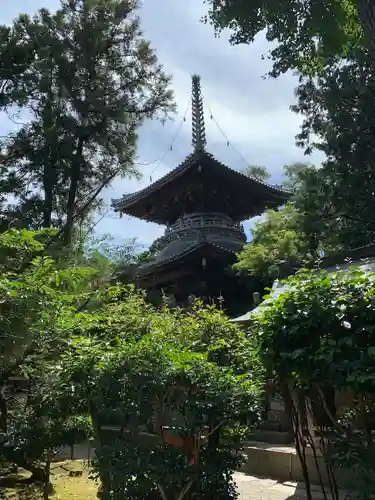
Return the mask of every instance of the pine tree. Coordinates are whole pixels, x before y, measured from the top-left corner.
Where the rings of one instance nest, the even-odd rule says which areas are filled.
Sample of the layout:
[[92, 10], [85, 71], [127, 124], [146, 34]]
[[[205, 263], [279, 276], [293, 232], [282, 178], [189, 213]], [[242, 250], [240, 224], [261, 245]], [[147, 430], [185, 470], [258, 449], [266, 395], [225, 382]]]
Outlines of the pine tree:
[[7, 54], [12, 46], [17, 45], [19, 53], [28, 58], [29, 63], [26, 68], [21, 65], [22, 56], [7, 57], [0, 65], [0, 106], [9, 114], [14, 104], [27, 111], [31, 118], [3, 142], [2, 151], [2, 168], [0, 174], [0, 189], [16, 197], [16, 206], [7, 206], [3, 212], [10, 223], [35, 227], [64, 226], [64, 239], [66, 244], [70, 243], [76, 218], [86, 215], [100, 204], [100, 192], [117, 176], [133, 176], [138, 174], [134, 162], [139, 128], [145, 120], [156, 117], [164, 119], [172, 108], [172, 95], [169, 89], [170, 78], [165, 73], [149, 43], [142, 36], [136, 2], [129, 0], [62, 0], [61, 7], [55, 14], [43, 8], [33, 18], [21, 14], [10, 28], [3, 27], [0, 31], [0, 54]]

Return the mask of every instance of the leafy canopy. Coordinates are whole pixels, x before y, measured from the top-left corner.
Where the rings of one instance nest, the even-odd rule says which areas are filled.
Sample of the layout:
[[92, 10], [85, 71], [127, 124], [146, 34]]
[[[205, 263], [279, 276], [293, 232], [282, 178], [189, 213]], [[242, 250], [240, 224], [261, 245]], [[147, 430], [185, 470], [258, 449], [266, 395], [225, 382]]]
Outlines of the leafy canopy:
[[[315, 445], [308, 419], [307, 410], [312, 418], [314, 427], [324, 436], [324, 445], [321, 449], [325, 462], [325, 467], [331, 478], [331, 488], [337, 482], [336, 472], [343, 468], [347, 471], [356, 470], [356, 487], [361, 498], [370, 498], [374, 485], [374, 464], [375, 450], [372, 433], [375, 414], [374, 400], [375, 390], [374, 358], [375, 354], [374, 316], [375, 290], [374, 274], [365, 272], [356, 266], [348, 269], [329, 272], [320, 270], [310, 271], [302, 270], [286, 281], [283, 293], [263, 306], [255, 319], [254, 327], [263, 361], [268, 372], [272, 373], [283, 394], [287, 410], [295, 425], [295, 436], [296, 446], [302, 465], [307, 465], [302, 451], [307, 439], [315, 454]], [[308, 474], [305, 478], [306, 487], [310, 490]], [[344, 393], [349, 399], [336, 398]], [[297, 423], [302, 428], [303, 432], [298, 431]]]
[[[373, 172], [373, 112], [374, 100], [373, 31], [374, 3], [366, 0], [297, 0], [282, 2], [271, 0], [258, 0], [246, 3], [236, 0], [229, 2], [208, 0], [209, 10], [207, 21], [211, 22], [218, 33], [229, 27], [231, 43], [252, 43], [258, 34], [265, 32], [267, 40], [272, 43], [269, 56], [273, 63], [270, 75], [276, 77], [290, 70], [295, 71], [300, 81], [295, 91], [297, 102], [291, 109], [303, 116], [303, 125], [297, 137], [297, 145], [304, 148], [307, 155], [317, 148], [327, 157], [315, 179], [315, 186], [298, 208], [302, 213], [316, 211], [315, 222], [311, 217], [304, 233], [321, 235], [323, 240], [330, 239], [332, 234], [337, 234], [335, 245], [342, 248], [357, 247], [371, 243], [374, 237]], [[362, 36], [366, 33], [368, 41]]]
[[374, 383], [375, 379], [372, 368], [375, 354], [374, 319], [374, 312], [375, 291], [374, 276], [354, 267], [347, 270], [330, 273], [324, 270], [302, 271], [285, 281], [285, 291], [263, 308], [257, 322], [257, 326], [264, 360], [281, 380], [294, 379], [298, 384], [307, 385], [316, 382], [322, 385], [326, 384], [341, 389], [351, 389], [357, 393], [374, 393]]
[[[358, 223], [353, 223], [354, 214], [350, 219], [338, 211], [340, 200], [345, 200], [349, 209], [354, 203], [353, 183], [359, 182], [359, 174], [355, 173], [350, 177], [345, 176], [345, 167], [336, 165], [342, 177], [336, 184], [332, 182], [334, 171], [326, 162], [319, 168], [307, 163], [294, 163], [283, 167], [284, 173], [281, 185], [293, 193], [290, 202], [278, 210], [268, 210], [259, 222], [258, 220], [252, 229], [251, 239], [237, 256], [237, 261], [233, 268], [239, 272], [262, 279], [267, 286], [276, 278], [284, 278], [305, 263], [317, 261], [323, 256], [336, 255], [350, 247], [363, 245], [372, 241], [369, 227], [359, 223], [363, 214], [358, 216]], [[341, 192], [340, 185], [346, 181], [347, 188], [345, 192]], [[356, 204], [360, 203], [359, 192], [360, 186], [358, 185]], [[367, 186], [367, 181], [361, 180], [361, 186]], [[363, 201], [367, 196], [363, 193]], [[371, 179], [367, 188], [370, 189]]]
[[[74, 314], [93, 292], [90, 285], [97, 271], [87, 266], [63, 266], [59, 261], [42, 252], [44, 248], [44, 241], [49, 233], [45, 231], [37, 232], [11, 230], [0, 235], [0, 289], [1, 299], [0, 318], [2, 337], [0, 354], [1, 364], [0, 378], [2, 383], [11, 374], [23, 365], [26, 357], [32, 357], [39, 352], [48, 352], [48, 345], [54, 344], [54, 349], [63, 342], [69, 329], [79, 318]], [[25, 261], [31, 264], [20, 272]]]
[[[52, 230], [35, 231], [11, 230], [0, 234], [0, 325], [1, 329], [0, 358], [0, 456], [32, 472], [35, 479], [49, 481], [45, 466], [60, 446], [71, 444], [86, 437], [90, 427], [85, 416], [76, 411], [77, 406], [59, 379], [59, 361], [77, 327], [83, 328], [87, 315], [83, 312], [90, 301], [95, 297], [100, 306], [99, 294], [95, 283], [99, 275], [98, 270], [84, 262], [75, 261], [72, 255], [65, 261], [58, 245], [45, 246], [54, 234]], [[9, 396], [9, 377], [25, 377], [28, 384], [28, 393], [22, 402]]]
[[[151, 492], [159, 490], [164, 498], [184, 498], [190, 492], [192, 498], [200, 498], [209, 492], [215, 492], [215, 498], [237, 498], [231, 477], [241, 461], [238, 451], [247, 433], [245, 418], [249, 411], [257, 412], [262, 376], [262, 371], [252, 342], [218, 310], [212, 308], [204, 309], [198, 302], [189, 314], [180, 310], [155, 309], [145, 302], [144, 297], [130, 287], [113, 289], [108, 303], [100, 310], [89, 328], [77, 330], [69, 351], [63, 356], [62, 377], [66, 386], [73, 386], [76, 395], [90, 411], [96, 443], [97, 460], [95, 466], [102, 483], [104, 498], [123, 498], [124, 491], [132, 498], [146, 498]], [[119, 425], [123, 430], [122, 437], [106, 432], [107, 425]], [[175, 444], [185, 439], [183, 448]]]
[[303, 78], [295, 91], [297, 102], [292, 109], [302, 115], [304, 120], [301, 130], [297, 137], [297, 144], [310, 153], [313, 148], [322, 151], [326, 157], [315, 183], [314, 197], [315, 201], [308, 197], [314, 203], [317, 214], [322, 222], [322, 232], [336, 232], [342, 245], [354, 247], [371, 243], [374, 238], [374, 208], [373, 195], [375, 183], [373, 164], [373, 148], [374, 126], [372, 118], [374, 106], [374, 85], [373, 72], [366, 61], [348, 60], [340, 64], [327, 67], [317, 79]]
[[255, 276], [259, 276], [266, 279], [267, 281], [285, 276], [293, 271], [294, 267], [301, 263], [309, 257], [309, 252], [308, 239], [302, 231], [301, 222], [301, 216], [296, 210], [293, 205], [288, 203], [286, 206], [278, 211], [270, 210], [266, 212], [264, 220], [258, 221], [252, 230], [252, 239], [238, 255], [238, 259], [234, 266], [235, 270]]
[[250, 165], [244, 169], [243, 172], [246, 175], [257, 180], [262, 181], [266, 181], [270, 178], [270, 174], [267, 168], [262, 166]]
[[[135, 176], [139, 174], [134, 164], [138, 130], [145, 120], [152, 118], [164, 119], [173, 108], [169, 76], [165, 73], [148, 41], [142, 35], [136, 2], [125, 0], [61, 0], [60, 8], [54, 13], [42, 8], [32, 17], [22, 13], [9, 27], [0, 27], [0, 54], [11, 54], [2, 58], [0, 73], [0, 110], [20, 125], [0, 144], [2, 159], [1, 181], [4, 224], [16, 227], [38, 228], [65, 225], [65, 241], [71, 243], [74, 222], [87, 218], [101, 204], [100, 193], [117, 176]], [[23, 124], [18, 115], [30, 117]], [[16, 202], [9, 204], [9, 193]]]
[[231, 29], [230, 40], [232, 44], [252, 43], [258, 34], [265, 30], [267, 40], [274, 43], [268, 54], [274, 65], [269, 75], [275, 77], [286, 72], [291, 69], [300, 71], [303, 75], [314, 75], [320, 73], [325, 66], [338, 58], [343, 59], [354, 53], [361, 52], [364, 45], [361, 26], [359, 21], [356, 0], [292, 0], [288, 1], [268, 0], [256, 0], [245, 2], [240, 0], [226, 1], [206, 0], [209, 10], [206, 21], [212, 23], [218, 34], [227, 28]]

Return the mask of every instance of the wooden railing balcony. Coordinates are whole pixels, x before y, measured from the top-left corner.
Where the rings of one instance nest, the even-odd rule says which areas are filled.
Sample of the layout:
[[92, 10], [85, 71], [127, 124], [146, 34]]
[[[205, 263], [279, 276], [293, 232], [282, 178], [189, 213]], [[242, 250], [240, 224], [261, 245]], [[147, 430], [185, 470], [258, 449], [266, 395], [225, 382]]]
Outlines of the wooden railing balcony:
[[195, 213], [182, 216], [178, 221], [166, 228], [164, 235], [160, 242], [162, 248], [164, 248], [172, 242], [177, 240], [180, 241], [193, 242], [202, 238], [210, 240], [221, 241], [230, 240], [243, 244], [246, 240], [243, 226], [240, 223], [232, 221], [228, 216], [217, 213]]
[[240, 223], [232, 221], [230, 218], [222, 214], [216, 213], [195, 213], [191, 214], [186, 214], [173, 224], [168, 227], [165, 232], [165, 236], [166, 236], [173, 232], [194, 228], [225, 228], [232, 229], [243, 232], [243, 227]]

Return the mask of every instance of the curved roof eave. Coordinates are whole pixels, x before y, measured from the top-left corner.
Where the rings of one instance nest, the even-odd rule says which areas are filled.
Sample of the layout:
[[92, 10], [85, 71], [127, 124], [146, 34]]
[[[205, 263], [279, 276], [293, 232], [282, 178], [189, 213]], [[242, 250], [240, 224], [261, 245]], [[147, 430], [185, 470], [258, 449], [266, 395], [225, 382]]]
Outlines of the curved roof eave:
[[280, 197], [280, 201], [285, 201], [290, 198], [292, 192], [284, 190], [279, 187], [275, 186], [269, 184], [250, 177], [227, 166], [219, 161], [211, 154], [205, 151], [197, 155], [196, 153], [192, 153], [177, 167], [153, 183], [141, 190], [128, 194], [123, 195], [123, 197], [119, 199], [112, 199], [111, 202], [115, 211], [121, 211], [156, 191], [174, 179], [180, 176], [184, 173], [197, 161], [201, 160], [202, 155], [221, 166], [224, 169], [244, 178], [249, 184], [261, 186], [277, 197]]
[[235, 256], [236, 252], [234, 250], [223, 247], [215, 243], [205, 241], [198, 244], [195, 244], [187, 248], [183, 251], [179, 253], [175, 254], [160, 262], [154, 263], [150, 262], [139, 267], [146, 272], [140, 275], [144, 276], [151, 272], [156, 268], [160, 268], [167, 264], [183, 257], [185, 257], [202, 248], [206, 246], [210, 246], [218, 249], [224, 252], [234, 254]]

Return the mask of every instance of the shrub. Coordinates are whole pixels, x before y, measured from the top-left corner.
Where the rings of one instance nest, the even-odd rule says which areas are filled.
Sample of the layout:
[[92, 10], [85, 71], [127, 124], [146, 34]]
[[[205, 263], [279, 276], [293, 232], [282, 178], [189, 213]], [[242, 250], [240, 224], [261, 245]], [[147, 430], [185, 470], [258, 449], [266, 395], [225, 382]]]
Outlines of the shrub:
[[[249, 412], [257, 412], [260, 392], [260, 367], [253, 350], [251, 341], [220, 312], [213, 308], [203, 309], [197, 305], [193, 313], [187, 314], [180, 311], [152, 311], [140, 308], [136, 314], [132, 311], [131, 331], [143, 332], [138, 337], [119, 327], [119, 317], [113, 318], [116, 329], [116, 339], [106, 340], [98, 333], [89, 339], [85, 336], [75, 340], [70, 356], [65, 359], [65, 372], [87, 403], [92, 420], [96, 441], [96, 453], [95, 470], [102, 483], [102, 497], [106, 500], [159, 498], [163, 500], [172, 499], [223, 499], [238, 498], [231, 476], [242, 462], [241, 448], [249, 430], [244, 423]], [[116, 421], [120, 427], [116, 432], [108, 430], [106, 426]], [[124, 315], [124, 306], [120, 306], [124, 326], [129, 327], [129, 318]], [[253, 360], [253, 371], [247, 368]]]

